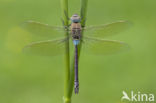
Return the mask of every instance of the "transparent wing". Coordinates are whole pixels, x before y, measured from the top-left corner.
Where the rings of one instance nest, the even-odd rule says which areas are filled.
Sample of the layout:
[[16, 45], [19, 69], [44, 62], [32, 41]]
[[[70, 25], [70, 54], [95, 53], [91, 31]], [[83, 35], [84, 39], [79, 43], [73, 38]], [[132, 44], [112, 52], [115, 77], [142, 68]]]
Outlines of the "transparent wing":
[[126, 44], [122, 42], [118, 41], [99, 39], [87, 37], [84, 37], [83, 41], [84, 49], [88, 51], [86, 52], [89, 53], [100, 55], [104, 55], [111, 54], [123, 51], [129, 49], [129, 46]]
[[85, 35], [94, 37], [105, 38], [103, 37], [114, 35], [119, 33], [125, 30], [131, 26], [131, 23], [127, 21], [118, 21], [116, 22], [115, 22], [107, 24], [100, 25], [96, 26], [92, 26], [84, 28], [85, 32], [84, 36]]
[[30, 32], [38, 36], [47, 37], [52, 37], [52, 38], [64, 36], [63, 30], [64, 31], [65, 31], [64, 27], [59, 27], [51, 26], [47, 24], [43, 24], [39, 22], [31, 21], [27, 21], [23, 23], [22, 23], [21, 27]]
[[30, 44], [25, 47], [24, 46], [23, 52], [25, 53], [38, 55], [45, 56], [52, 56], [59, 55], [63, 53], [64, 53], [65, 47], [65, 42], [69, 39], [65, 38], [63, 39], [55, 40], [51, 40], [36, 42]]

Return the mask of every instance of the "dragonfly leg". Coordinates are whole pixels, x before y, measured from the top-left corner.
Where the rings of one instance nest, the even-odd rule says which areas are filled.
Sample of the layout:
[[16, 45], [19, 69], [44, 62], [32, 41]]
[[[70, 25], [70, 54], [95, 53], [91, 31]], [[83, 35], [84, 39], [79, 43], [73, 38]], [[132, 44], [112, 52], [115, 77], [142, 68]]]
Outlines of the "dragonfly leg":
[[64, 11], [64, 13], [67, 19], [70, 20], [68, 16], [67, 11]]
[[[83, 25], [84, 24], [85, 24], [87, 19], [85, 18]], [[86, 26], [82, 25], [82, 29], [83, 28]], [[83, 20], [83, 17], [80, 19]]]
[[67, 31], [69, 30], [69, 26], [71, 26], [71, 25], [70, 23], [67, 27], [65, 24], [63, 19], [61, 19], [64, 29]]

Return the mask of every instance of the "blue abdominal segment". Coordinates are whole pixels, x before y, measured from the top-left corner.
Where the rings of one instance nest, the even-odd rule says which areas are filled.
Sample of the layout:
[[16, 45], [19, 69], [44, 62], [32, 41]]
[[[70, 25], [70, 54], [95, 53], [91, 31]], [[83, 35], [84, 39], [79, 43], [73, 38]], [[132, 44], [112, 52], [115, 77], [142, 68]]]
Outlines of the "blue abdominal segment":
[[74, 45], [78, 45], [80, 41], [81, 40], [73, 40]]

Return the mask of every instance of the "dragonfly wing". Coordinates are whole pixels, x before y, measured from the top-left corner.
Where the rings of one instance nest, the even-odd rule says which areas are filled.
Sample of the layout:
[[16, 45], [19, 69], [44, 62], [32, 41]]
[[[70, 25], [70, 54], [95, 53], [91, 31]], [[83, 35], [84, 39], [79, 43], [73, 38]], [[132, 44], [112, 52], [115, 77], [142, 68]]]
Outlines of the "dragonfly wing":
[[99, 55], [104, 55], [111, 54], [123, 51], [123, 50], [127, 50], [129, 47], [128, 45], [123, 42], [112, 40], [96, 39], [97, 38], [84, 37], [83, 41], [84, 45], [84, 49], [87, 49], [87, 54], [88, 52]]
[[105, 24], [97, 26], [92, 26], [84, 28], [85, 31], [87, 36], [89, 36], [103, 38], [107, 36], [109, 36], [117, 34], [125, 30], [131, 26], [131, 23], [127, 21], [116, 21], [118, 22], [108, 23], [110, 24]]
[[59, 55], [63, 53], [64, 53], [65, 47], [65, 43], [68, 39], [66, 37], [65, 39], [53, 40], [49, 40], [45, 41], [35, 42], [30, 44], [25, 47], [24, 46], [23, 52], [25, 53], [38, 55], [45, 56], [52, 56]]
[[[31, 21], [27, 21], [23, 23], [22, 23], [21, 27], [30, 32], [38, 36], [46, 37], [50, 37], [54, 38], [57, 37], [64, 36], [63, 33], [64, 29], [65, 31], [64, 27], [51, 26], [47, 24], [43, 24], [39, 22]], [[60, 32], [61, 31], [63, 32]]]

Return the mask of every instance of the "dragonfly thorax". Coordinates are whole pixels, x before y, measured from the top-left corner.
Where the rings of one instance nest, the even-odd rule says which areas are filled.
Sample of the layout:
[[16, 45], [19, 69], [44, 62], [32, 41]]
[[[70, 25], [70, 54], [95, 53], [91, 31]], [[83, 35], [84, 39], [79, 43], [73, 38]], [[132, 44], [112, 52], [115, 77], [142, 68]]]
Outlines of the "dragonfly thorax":
[[79, 23], [72, 23], [71, 26], [71, 36], [73, 40], [74, 45], [78, 45], [81, 38], [81, 33], [82, 29], [81, 28], [81, 24]]

